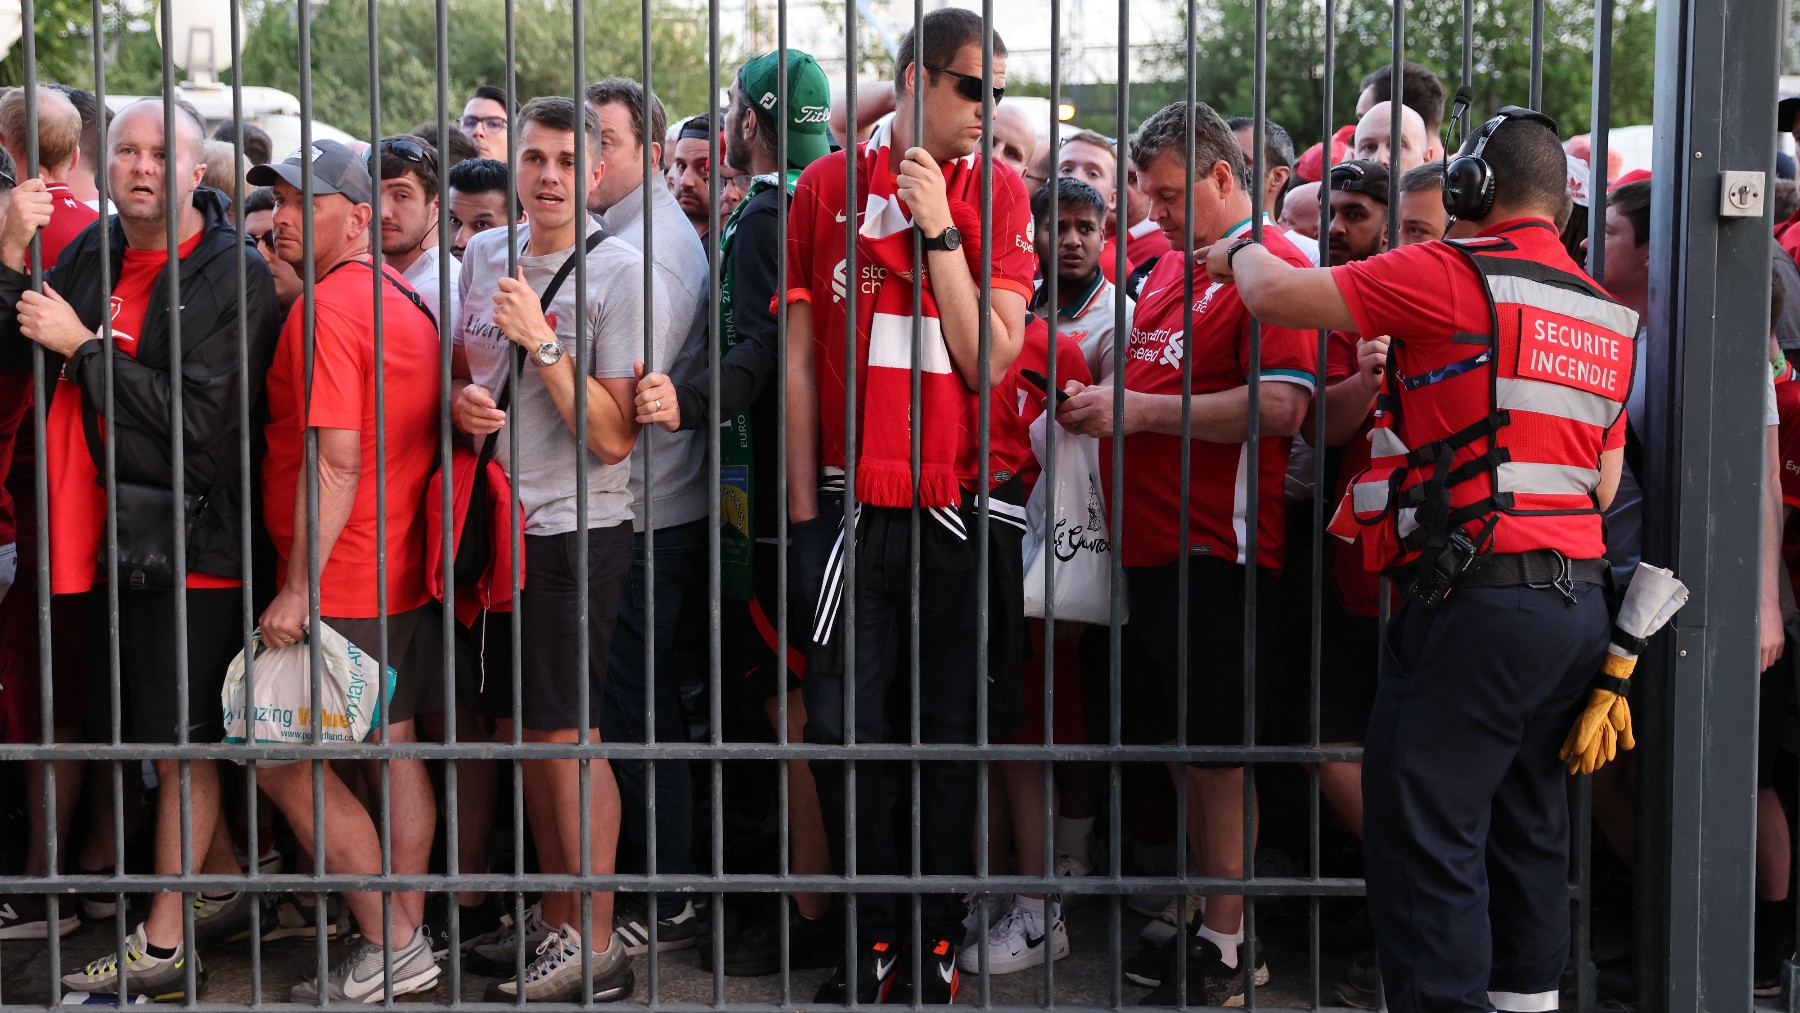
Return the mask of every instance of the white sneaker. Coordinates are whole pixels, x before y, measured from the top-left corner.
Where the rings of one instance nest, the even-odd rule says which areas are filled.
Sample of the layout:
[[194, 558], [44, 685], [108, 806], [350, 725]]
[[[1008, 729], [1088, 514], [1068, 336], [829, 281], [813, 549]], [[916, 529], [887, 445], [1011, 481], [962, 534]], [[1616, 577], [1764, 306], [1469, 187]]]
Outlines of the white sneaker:
[[[1055, 873], [1058, 877], [1076, 878], [1089, 876], [1092, 867], [1073, 854], [1063, 853], [1056, 856]], [[1077, 904], [1086, 904], [1094, 898], [1091, 894], [1063, 894], [1062, 899], [1063, 905], [1072, 907]]]
[[[1046, 958], [1056, 960], [1067, 956], [1070, 950], [1065, 924], [1058, 904], [1053, 901], [1031, 901], [1022, 897], [998, 923], [991, 926], [988, 936], [988, 969], [991, 974], [1005, 974], [1043, 965]], [[958, 956], [958, 966], [965, 973], [978, 973], [980, 969], [980, 940], [961, 949]], [[1046, 930], [1043, 906], [1049, 902], [1052, 912], [1051, 923]]]
[[963, 895], [967, 913], [963, 922], [965, 939], [971, 939], [979, 935], [980, 931], [982, 905], [986, 907], [990, 931], [1012, 909], [1014, 902], [1014, 894], [979, 894], [971, 893]]

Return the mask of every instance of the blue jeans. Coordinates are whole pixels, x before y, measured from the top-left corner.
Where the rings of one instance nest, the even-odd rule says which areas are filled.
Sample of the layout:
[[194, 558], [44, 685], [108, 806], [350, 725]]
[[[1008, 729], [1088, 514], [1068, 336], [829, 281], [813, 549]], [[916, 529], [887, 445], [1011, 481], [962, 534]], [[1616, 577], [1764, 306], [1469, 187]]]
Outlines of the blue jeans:
[[[707, 559], [706, 521], [655, 530], [654, 598], [655, 602], [654, 656], [656, 664], [655, 729], [657, 742], [686, 741], [672, 669], [674, 635], [685, 603], [698, 600]], [[645, 535], [634, 536], [633, 557], [610, 648], [610, 669], [600, 720], [603, 741], [646, 742], [647, 665]], [[689, 874], [696, 870], [692, 855], [692, 783], [688, 761], [665, 761], [656, 766], [656, 868], [659, 873]], [[621, 872], [647, 870], [646, 771], [644, 761], [615, 759], [611, 765], [620, 790], [622, 810], [618, 867]], [[672, 917], [680, 912], [684, 900], [676, 895], [658, 896], [658, 917]]]

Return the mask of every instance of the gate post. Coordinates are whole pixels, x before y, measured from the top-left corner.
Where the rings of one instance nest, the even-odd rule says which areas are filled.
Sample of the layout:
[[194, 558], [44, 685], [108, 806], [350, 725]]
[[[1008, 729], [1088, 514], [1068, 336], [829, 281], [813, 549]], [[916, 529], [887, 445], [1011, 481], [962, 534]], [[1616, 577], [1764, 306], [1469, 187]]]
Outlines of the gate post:
[[1764, 427], [1762, 418], [1769, 323], [1770, 210], [1755, 218], [1720, 218], [1722, 169], [1762, 171], [1772, 191], [1779, 0], [1664, 0], [1658, 4], [1649, 329], [1641, 353], [1669, 367], [1647, 381], [1646, 481], [1647, 522], [1646, 559], [1672, 566], [1695, 593], [1652, 658], [1645, 689], [1639, 821], [1639, 985], [1653, 1010], [1747, 1010], [1751, 1004], [1759, 576]]

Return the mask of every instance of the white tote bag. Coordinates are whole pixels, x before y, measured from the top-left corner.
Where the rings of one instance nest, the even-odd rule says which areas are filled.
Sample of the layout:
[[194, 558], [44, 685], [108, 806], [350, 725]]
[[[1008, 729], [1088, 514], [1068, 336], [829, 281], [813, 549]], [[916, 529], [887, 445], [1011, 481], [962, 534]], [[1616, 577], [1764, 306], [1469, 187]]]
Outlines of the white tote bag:
[[[1050, 480], [1046, 433], [1051, 417], [1048, 412], [1030, 424], [1031, 446], [1044, 470], [1027, 503], [1027, 532], [1024, 545], [1024, 609], [1026, 617], [1045, 618], [1045, 572], [1050, 556], [1054, 555], [1053, 586], [1055, 620], [1107, 625], [1112, 619], [1110, 581], [1113, 556], [1100, 473], [1097, 439], [1061, 431], [1057, 434], [1055, 481]], [[1127, 620], [1122, 608], [1118, 621]]]
[[320, 724], [323, 741], [361, 742], [380, 724], [382, 708], [392, 695], [397, 674], [323, 623], [300, 644], [264, 649], [259, 644], [255, 658], [255, 708], [251, 714], [246, 697], [245, 658], [242, 652], [230, 663], [221, 693], [226, 743], [275, 745], [311, 743], [313, 722], [309, 655], [315, 644], [322, 653], [323, 682], [320, 695]]

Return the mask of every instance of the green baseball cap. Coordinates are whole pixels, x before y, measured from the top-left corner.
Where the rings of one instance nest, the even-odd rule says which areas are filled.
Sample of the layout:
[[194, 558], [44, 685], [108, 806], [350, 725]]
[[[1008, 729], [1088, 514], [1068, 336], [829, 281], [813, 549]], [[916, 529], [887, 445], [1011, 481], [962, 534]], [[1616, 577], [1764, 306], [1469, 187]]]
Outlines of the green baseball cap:
[[[788, 129], [787, 151], [790, 167], [802, 168], [830, 152], [828, 125], [831, 99], [828, 79], [813, 57], [806, 52], [790, 48], [787, 52], [788, 87], [787, 116]], [[772, 117], [779, 98], [780, 50], [750, 60], [739, 73], [738, 80], [759, 116]]]

